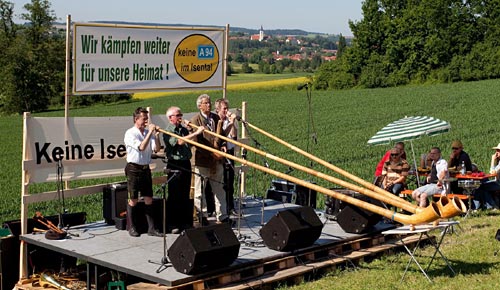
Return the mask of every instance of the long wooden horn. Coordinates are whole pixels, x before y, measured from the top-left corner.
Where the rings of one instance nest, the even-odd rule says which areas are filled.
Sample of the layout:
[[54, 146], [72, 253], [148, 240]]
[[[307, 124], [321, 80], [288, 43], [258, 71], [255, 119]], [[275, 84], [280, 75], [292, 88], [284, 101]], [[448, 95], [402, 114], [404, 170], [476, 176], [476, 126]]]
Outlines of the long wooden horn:
[[[223, 152], [217, 152], [226, 158], [234, 160], [244, 165], [246, 165], [275, 176], [303, 186], [316, 191], [356, 206], [398, 222], [412, 226], [431, 222], [436, 220], [440, 217], [437, 204], [433, 202], [427, 207], [415, 214], [411, 215], [406, 215], [377, 206], [329, 189], [307, 182], [295, 177], [282, 173], [237, 157]], [[167, 131], [159, 129], [160, 132], [179, 139], [185, 142], [211, 152], [219, 151], [215, 149]]]
[[[416, 213], [416, 206], [400, 198], [394, 199], [387, 196], [382, 196], [375, 192], [370, 190], [334, 177], [284, 159], [273, 155], [253, 147], [210, 131], [204, 131], [215, 136], [225, 141], [229, 142], [270, 159], [310, 174], [346, 188], [353, 190], [370, 197], [402, 209], [412, 213]], [[189, 122], [189, 126], [196, 128], [200, 127]]]
[[[224, 140], [268, 158], [318, 177], [339, 185], [361, 193], [367, 196], [392, 205], [412, 213], [416, 213], [418, 209], [422, 209], [399, 197], [394, 198], [394, 195], [385, 191], [387, 194], [382, 196], [375, 192], [365, 188], [358, 186], [337, 178], [322, 173], [270, 154], [263, 151], [242, 143], [213, 132], [207, 131], [208, 134], [216, 135], [216, 137]], [[450, 201], [443, 198], [439, 200], [438, 205], [439, 213], [442, 218], [447, 218], [450, 216], [455, 216], [464, 213], [465, 204], [459, 199], [454, 198]], [[197, 128], [199, 126], [189, 123], [191, 127]]]
[[[401, 208], [413, 213], [423, 210], [422, 208], [396, 196], [371, 183], [364, 180], [313, 155], [297, 147], [292, 145], [281, 139], [257, 127], [240, 118], [241, 121], [248, 126], [262, 134], [272, 139], [298, 153], [303, 155], [312, 160], [317, 162], [326, 167], [358, 183], [373, 191], [374, 191], [384, 196], [397, 200], [403, 200], [403, 203], [407, 203]], [[450, 202], [442, 204], [443, 200], [439, 202], [443, 205], [438, 208], [442, 211], [446, 211], [441, 215], [448, 216], [454, 216], [465, 213], [465, 205], [461, 199], [453, 198]]]

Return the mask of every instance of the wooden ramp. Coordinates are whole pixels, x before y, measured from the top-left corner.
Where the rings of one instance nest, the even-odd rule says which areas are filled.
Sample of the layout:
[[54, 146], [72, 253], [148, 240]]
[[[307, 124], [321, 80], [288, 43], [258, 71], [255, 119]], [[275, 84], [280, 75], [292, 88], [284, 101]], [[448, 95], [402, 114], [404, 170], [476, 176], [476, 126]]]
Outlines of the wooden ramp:
[[[389, 253], [402, 245], [394, 239], [385, 236], [380, 233], [396, 226], [380, 222], [367, 233], [361, 235], [344, 232], [336, 222], [325, 218], [324, 213], [317, 211], [318, 216], [324, 224], [320, 238], [311, 246], [290, 252], [280, 252], [265, 247], [259, 235], [259, 229], [281, 210], [297, 207], [296, 205], [279, 203], [274, 201], [246, 200], [239, 225], [233, 223], [233, 231], [240, 241], [240, 248], [237, 259], [229, 266], [195, 275], [188, 275], [178, 272], [168, 263], [160, 272], [157, 262], [161, 261], [164, 250], [162, 238], [143, 235], [138, 238], [130, 237], [126, 231], [120, 231], [103, 223], [88, 224], [70, 229], [70, 238], [59, 241], [48, 240], [42, 235], [23, 235], [20, 239], [32, 244], [86, 261], [90, 265], [94, 265], [95, 269], [112, 270], [136, 277], [143, 283], [127, 285], [127, 289], [241, 289], [258, 288], [282, 281], [301, 281], [336, 268], [352, 267], [363, 261], [368, 261]], [[167, 247], [175, 241], [178, 235], [167, 234]], [[408, 243], [416, 242], [419, 237], [412, 235], [406, 237]], [[26, 285], [19, 285], [19, 289], [31, 289]]]

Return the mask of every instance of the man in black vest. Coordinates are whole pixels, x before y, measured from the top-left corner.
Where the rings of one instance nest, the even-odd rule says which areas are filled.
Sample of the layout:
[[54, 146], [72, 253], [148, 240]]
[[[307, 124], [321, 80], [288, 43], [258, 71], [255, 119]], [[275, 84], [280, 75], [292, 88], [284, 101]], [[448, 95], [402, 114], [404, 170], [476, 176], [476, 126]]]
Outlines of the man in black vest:
[[441, 150], [437, 147], [433, 147], [430, 151], [431, 159], [433, 160], [430, 174], [427, 178], [427, 184], [418, 188], [412, 192], [412, 196], [420, 207], [427, 207], [427, 199], [428, 197], [438, 193], [443, 195], [447, 193], [448, 189], [448, 184], [444, 180], [449, 177], [448, 168], [448, 162], [441, 157]]

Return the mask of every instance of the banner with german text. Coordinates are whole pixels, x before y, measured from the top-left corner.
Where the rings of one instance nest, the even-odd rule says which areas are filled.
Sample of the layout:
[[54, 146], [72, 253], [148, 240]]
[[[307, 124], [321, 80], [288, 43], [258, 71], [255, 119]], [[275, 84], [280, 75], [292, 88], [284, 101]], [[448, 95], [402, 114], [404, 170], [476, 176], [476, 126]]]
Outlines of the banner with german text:
[[97, 94], [124, 93], [142, 91], [161, 91], [191, 89], [213, 89], [222, 88], [223, 82], [223, 51], [225, 30], [221, 28], [198, 28], [99, 24], [91, 23], [75, 23], [73, 27], [73, 94], [77, 95], [90, 94]]

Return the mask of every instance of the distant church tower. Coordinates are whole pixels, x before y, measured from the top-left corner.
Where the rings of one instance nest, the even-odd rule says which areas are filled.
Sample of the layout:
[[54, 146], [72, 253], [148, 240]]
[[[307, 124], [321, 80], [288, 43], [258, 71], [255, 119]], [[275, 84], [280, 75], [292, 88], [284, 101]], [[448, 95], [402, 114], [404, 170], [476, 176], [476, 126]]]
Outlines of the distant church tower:
[[259, 41], [265, 40], [264, 39], [264, 31], [262, 25], [261, 26], [261, 27], [259, 31]]

